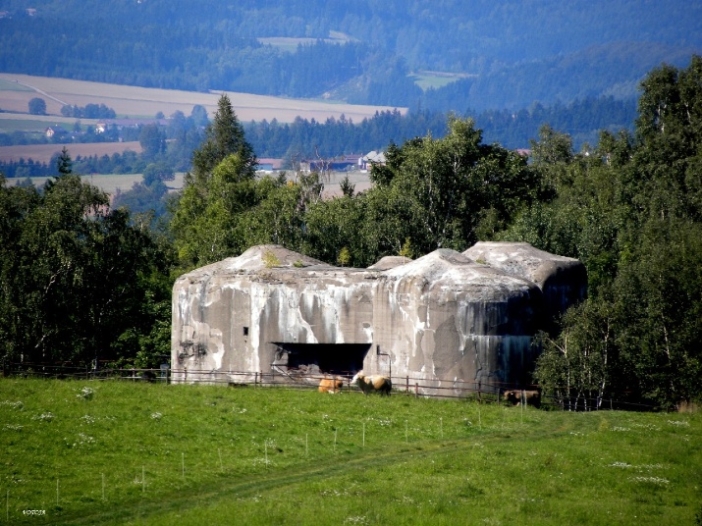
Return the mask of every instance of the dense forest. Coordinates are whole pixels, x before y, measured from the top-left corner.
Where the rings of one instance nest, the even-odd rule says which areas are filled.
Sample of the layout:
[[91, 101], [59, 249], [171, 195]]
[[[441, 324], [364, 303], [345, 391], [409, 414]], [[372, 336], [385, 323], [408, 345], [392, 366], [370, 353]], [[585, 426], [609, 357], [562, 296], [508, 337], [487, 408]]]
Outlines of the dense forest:
[[[293, 179], [255, 176], [256, 154], [226, 95], [220, 98], [218, 110], [193, 155], [193, 166], [182, 193], [169, 203], [170, 220], [153, 229], [150, 217], [108, 207], [107, 196], [77, 179], [67, 150], [57, 158], [58, 175], [42, 189], [0, 183], [0, 350], [3, 360], [88, 362], [98, 358], [114, 364], [156, 365], [169, 352], [170, 290], [173, 278], [191, 269], [238, 254], [253, 244], [276, 243], [333, 264], [364, 267], [387, 255], [418, 257], [441, 246], [462, 251], [478, 240], [525, 241], [547, 251], [580, 259], [588, 269], [589, 298], [564, 316], [557, 332], [539, 336], [543, 352], [533, 376], [545, 391], [564, 401], [579, 397], [637, 400], [665, 409], [702, 398], [702, 116], [702, 57], [694, 56], [688, 67], [662, 66], [651, 71], [643, 81], [634, 131], [602, 131], [597, 142], [574, 151], [572, 137], [542, 125], [529, 159], [496, 143], [487, 143], [472, 118], [448, 116], [446, 132], [440, 138], [427, 134], [388, 147], [386, 164], [372, 167], [372, 188], [359, 194], [346, 179], [342, 197], [323, 200], [321, 174], [299, 174]], [[162, 177], [154, 171], [154, 184]]]
[[[681, 67], [691, 54], [702, 50], [702, 4], [680, 0], [647, 3], [636, 0], [596, 0], [576, 3], [545, 0], [538, 2], [471, 0], [359, 0], [353, 3], [327, 0], [226, 2], [183, 0], [113, 1], [108, 4], [94, 0], [38, 0], [29, 6], [23, 0], [0, 0], [0, 71], [71, 78], [123, 84], [205, 91], [214, 89], [296, 97], [321, 97], [352, 102], [458, 112], [525, 108], [536, 102], [547, 105], [610, 95], [618, 99], [635, 99], [637, 86], [647, 71], [663, 61]], [[437, 82], [425, 93], [416, 81], [424, 75], [436, 77], [437, 72], [453, 83]]]

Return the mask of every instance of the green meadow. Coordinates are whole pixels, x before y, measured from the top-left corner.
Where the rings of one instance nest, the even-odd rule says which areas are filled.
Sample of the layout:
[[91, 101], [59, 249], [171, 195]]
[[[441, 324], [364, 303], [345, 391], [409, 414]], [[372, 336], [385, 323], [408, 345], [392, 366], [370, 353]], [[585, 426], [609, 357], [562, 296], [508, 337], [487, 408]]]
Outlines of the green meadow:
[[12, 524], [113, 524], [165, 525], [228, 524], [396, 524], [693, 525], [702, 521], [702, 422], [699, 414], [611, 412], [574, 413], [478, 403], [471, 400], [452, 401], [417, 398], [400, 393], [384, 398], [347, 391], [337, 395], [275, 387], [236, 387], [152, 384], [114, 381], [77, 381], [0, 379], [0, 521]]
[[34, 91], [28, 87], [13, 81], [2, 78], [0, 78], [0, 91]]
[[466, 74], [459, 75], [459, 74], [444, 73], [440, 72], [423, 71], [412, 74], [411, 76], [416, 84], [424, 91], [426, 91], [431, 88], [438, 89], [458, 80], [471, 76]]

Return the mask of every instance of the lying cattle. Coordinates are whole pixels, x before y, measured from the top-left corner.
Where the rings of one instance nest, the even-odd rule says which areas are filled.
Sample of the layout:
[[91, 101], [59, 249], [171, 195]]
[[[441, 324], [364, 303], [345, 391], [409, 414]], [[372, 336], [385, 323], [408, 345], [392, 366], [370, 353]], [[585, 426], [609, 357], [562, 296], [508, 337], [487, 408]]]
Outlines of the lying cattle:
[[335, 377], [333, 378], [325, 378], [321, 379], [319, 384], [318, 391], [323, 393], [325, 392], [333, 394], [341, 391], [343, 385], [343, 381]]
[[513, 405], [518, 405], [523, 402], [534, 407], [540, 407], [540, 392], [537, 390], [506, 390], [503, 394], [503, 400]]
[[390, 395], [392, 386], [391, 381], [388, 377], [378, 375], [372, 376], [365, 376], [361, 371], [355, 375], [351, 381], [351, 384], [356, 384], [362, 390], [364, 394], [368, 394], [370, 392], [375, 392], [381, 395]]

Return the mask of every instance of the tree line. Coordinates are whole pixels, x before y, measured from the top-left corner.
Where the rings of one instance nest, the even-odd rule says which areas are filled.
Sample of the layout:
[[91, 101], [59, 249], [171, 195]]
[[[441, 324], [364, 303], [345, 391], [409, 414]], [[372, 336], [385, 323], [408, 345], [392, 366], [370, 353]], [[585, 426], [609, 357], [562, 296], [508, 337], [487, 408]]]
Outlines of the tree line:
[[[448, 114], [424, 109], [401, 114], [398, 110], [377, 112], [373, 117], [356, 122], [343, 116], [320, 121], [298, 118], [291, 123], [280, 123], [275, 120], [243, 123], [244, 133], [259, 157], [284, 159], [284, 166], [291, 168], [304, 159], [331, 158], [346, 154], [364, 154], [372, 150], [381, 150], [392, 142], [399, 144], [407, 140], [429, 134], [438, 138], [446, 134]], [[482, 131], [485, 143], [495, 142], [512, 149], [528, 147], [530, 139], [536, 137], [540, 126], [545, 123], [570, 134], [577, 149], [585, 142], [596, 142], [599, 131], [604, 129], [615, 132], [621, 129], [632, 130], [637, 108], [634, 102], [620, 101], [610, 97], [579, 99], [569, 104], [557, 104], [547, 107], [537, 104], [519, 111], [499, 110], [466, 113], [462, 117], [471, 117]], [[208, 122], [206, 111], [198, 105], [188, 117], [179, 111], [172, 114], [165, 125], [150, 124], [118, 130], [113, 125], [99, 135], [91, 128], [76, 137], [76, 142], [123, 141], [140, 141], [147, 154], [137, 157], [133, 151], [109, 156], [93, 156], [74, 159], [75, 170], [80, 173], [142, 173], [157, 153], [162, 153], [160, 161], [166, 163], [173, 171], [186, 171], [190, 166], [190, 155], [202, 139], [202, 131]], [[52, 176], [54, 172], [55, 158], [45, 164], [28, 158], [10, 162], [0, 161], [0, 170], [9, 178]], [[48, 138], [32, 139], [25, 132], [0, 135], [0, 145], [47, 143]]]
[[[380, 112], [357, 123], [343, 117], [339, 119], [330, 118], [323, 122], [298, 118], [293, 123], [263, 122], [244, 123], [245, 134], [259, 156], [264, 157], [300, 159], [313, 158], [317, 155], [332, 157], [343, 154], [366, 153], [373, 149], [383, 149], [391, 142], [398, 144], [411, 139], [429, 134], [438, 138], [446, 134], [449, 114], [427, 109], [411, 109], [404, 115], [397, 110]], [[454, 114], [466, 118], [472, 118], [483, 133], [484, 141], [488, 143], [498, 143], [510, 149], [528, 148], [530, 139], [537, 137], [540, 128], [545, 122], [570, 135], [576, 148], [587, 142], [596, 143], [600, 129], [615, 133], [623, 129], [633, 131], [633, 124], [636, 117], [636, 101], [623, 101], [608, 97], [594, 98], [590, 97], [567, 104], [542, 105], [538, 103], [518, 111], [504, 109], [478, 112], [472, 110]]]
[[702, 397], [702, 174], [702, 57], [694, 56], [688, 68], [659, 67], [644, 78], [634, 131], [601, 132], [597, 143], [574, 150], [572, 138], [545, 125], [531, 145], [530, 159], [498, 144], [486, 144], [473, 119], [449, 116], [444, 136], [425, 135], [388, 146], [385, 165], [372, 167], [370, 189], [358, 194], [348, 179], [342, 182], [343, 196], [323, 200], [324, 173], [255, 177], [256, 154], [226, 95], [220, 98], [218, 109], [195, 153], [182, 193], [168, 204], [169, 220], [159, 230], [149, 229], [150, 219], [108, 207], [102, 193], [76, 180], [67, 151], [58, 161], [60, 175], [42, 190], [0, 184], [0, 270], [3, 287], [0, 302], [0, 344], [5, 360], [108, 359], [115, 363], [155, 363], [156, 356], [169, 354], [170, 284], [182, 272], [236, 255], [255, 244], [276, 243], [332, 264], [365, 267], [390, 254], [418, 257], [442, 246], [462, 251], [478, 240], [526, 241], [543, 250], [580, 259], [588, 270], [589, 297], [560, 320], [559, 329], [538, 336], [543, 350], [533, 377], [544, 389], [567, 404], [613, 397], [650, 402], [664, 409]]
[[96, 104], [90, 103], [83, 107], [76, 105], [71, 105], [67, 104], [62, 106], [61, 111], [61, 115], [66, 117], [97, 119], [116, 119], [116, 113], [114, 109], [107, 107], [104, 103]]

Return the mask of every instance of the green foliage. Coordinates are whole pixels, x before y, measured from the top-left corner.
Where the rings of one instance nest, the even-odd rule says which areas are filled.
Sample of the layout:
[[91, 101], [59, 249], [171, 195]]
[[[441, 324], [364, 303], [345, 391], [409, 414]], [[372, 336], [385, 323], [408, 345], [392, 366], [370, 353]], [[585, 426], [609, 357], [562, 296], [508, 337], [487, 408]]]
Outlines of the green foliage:
[[193, 154], [193, 172], [196, 184], [202, 185], [208, 181], [214, 169], [218, 165], [227, 157], [233, 154], [237, 155], [242, 163], [242, 170], [239, 176], [244, 179], [251, 179], [255, 176], [256, 157], [250, 145], [245, 138], [243, 129], [235, 113], [228, 95], [222, 94], [218, 102], [218, 109], [211, 124], [207, 126], [205, 142]]
[[31, 99], [28, 103], [28, 113], [35, 115], [46, 115], [46, 109], [47, 109], [45, 100], [41, 98], [36, 97]]
[[[153, 287], [153, 275], [167, 275], [167, 253], [157, 247], [148, 232], [131, 225], [126, 211], [109, 209], [107, 196], [94, 187], [82, 183], [77, 175], [65, 174], [46, 184], [41, 194], [32, 187], [9, 188], [0, 180], [0, 215], [3, 219], [2, 262], [0, 280], [3, 284], [0, 296], [0, 351], [4, 360], [37, 362], [70, 361], [81, 364], [90, 363], [93, 359], [112, 360], [135, 355], [139, 348], [121, 348], [120, 336], [131, 330], [135, 335], [150, 334], [156, 321], [171, 318], [168, 312], [144, 312], [149, 293], [154, 301], [169, 301], [170, 284], [158, 289]], [[168, 352], [169, 344], [164, 348], [161, 341], [161, 353]]]
[[302, 230], [303, 224], [302, 220], [305, 204], [304, 189], [300, 184], [284, 181], [284, 177], [276, 180], [269, 177], [265, 177], [256, 184], [257, 204], [243, 213], [240, 220], [239, 229], [243, 248], [258, 244], [275, 244], [299, 251], [302, 244], [303, 234]]
[[[699, 508], [699, 494], [693, 483], [702, 467], [698, 447], [702, 434], [700, 415], [651, 414], [604, 411], [585, 413], [547, 412], [466, 401], [429, 400], [396, 393], [389, 398], [365, 397], [356, 392], [329, 396], [313, 390], [153, 384], [111, 381], [56, 381], [9, 378], [0, 383], [0, 447], [5, 454], [0, 473], [9, 494], [5, 512], [12, 523], [169, 524], [235, 523], [258, 524], [360, 524], [373, 521], [385, 524], [447, 524], [514, 523], [537, 524], [632, 525], [689, 524]], [[46, 509], [46, 517], [25, 517], [24, 509]]]
[[351, 259], [351, 255], [349, 250], [348, 247], [342, 247], [337, 258], [337, 261], [339, 265], [343, 267], [348, 265], [350, 263]]
[[72, 173], [72, 161], [70, 156], [66, 147], [64, 146], [56, 162], [56, 166], [57, 170], [60, 175], [67, 175]]
[[[414, 255], [421, 255], [441, 247], [463, 250], [479, 239], [491, 239], [508, 224], [517, 213], [542, 194], [538, 173], [528, 167], [524, 158], [495, 145], [482, 145], [480, 131], [474, 128], [473, 121], [451, 117], [448, 134], [441, 140], [429, 136], [408, 141], [401, 146], [391, 144], [386, 153], [386, 165], [373, 165], [371, 173], [372, 188], [364, 193], [310, 204], [304, 216], [306, 231], [304, 246], [309, 255], [335, 264], [342, 248], [347, 247], [351, 265], [368, 266], [384, 256], [400, 254], [404, 248]], [[408, 239], [412, 240], [410, 249], [406, 244]]]
[[365, 208], [366, 199], [362, 194], [353, 198], [345, 197], [328, 200], [318, 200], [309, 204], [305, 213], [304, 220], [306, 231], [303, 247], [303, 252], [315, 258], [334, 264], [342, 247], [347, 246], [351, 257], [349, 262], [350, 266], [363, 266], [366, 261], [364, 257], [362, 239], [368, 233], [363, 227], [359, 228]]
[[153, 159], [165, 153], [166, 149], [166, 137], [164, 132], [160, 128], [158, 124], [149, 124], [142, 126], [139, 136], [139, 142], [143, 150], [143, 156], [148, 159]]
[[411, 241], [410, 237], [406, 238], [401, 250], [398, 254], [400, 256], [409, 258], [413, 258], [413, 250], [411, 242]]
[[341, 180], [340, 184], [340, 188], [343, 196], [349, 197], [353, 197], [354, 193], [355, 187], [350, 181], [348, 175], [345, 175], [343, 179]]
[[68, 104], [61, 107], [61, 115], [65, 117], [83, 118], [90, 119], [116, 119], [116, 114], [114, 109], [107, 107], [104, 103], [98, 104], [91, 103], [83, 107]]
[[280, 266], [281, 262], [279, 258], [271, 251], [267, 249], [262, 256], [262, 260], [266, 268], [272, 268]]
[[547, 347], [536, 376], [545, 385], [558, 385], [573, 397], [582, 390], [593, 391], [593, 386], [578, 386], [568, 372], [591, 370], [588, 364], [565, 359], [566, 338], [577, 357], [602, 360], [604, 341], [608, 350], [602, 378], [614, 393], [647, 399], [666, 408], [702, 398], [700, 383], [702, 356], [698, 342], [702, 337], [702, 273], [702, 218], [699, 180], [702, 175], [699, 148], [701, 143], [702, 59], [694, 56], [688, 69], [679, 70], [668, 65], [653, 71], [643, 82], [635, 140], [625, 134], [602, 133], [597, 148], [570, 155], [567, 138], [544, 128], [540, 142], [535, 144], [536, 166], [555, 191], [550, 201], [541, 202], [522, 213], [502, 238], [526, 240], [545, 250], [581, 259], [588, 269], [590, 298], [586, 304], [563, 319], [563, 332], [552, 350]]
[[399, 254], [406, 239], [411, 238], [414, 253], [423, 254], [441, 247], [463, 250], [479, 239], [478, 232], [489, 238], [489, 231], [501, 230], [517, 212], [540, 194], [539, 179], [527, 165], [525, 159], [496, 145], [481, 144], [481, 134], [470, 120], [450, 118], [449, 132], [443, 139], [434, 139], [430, 136], [409, 141], [400, 147], [391, 146], [386, 154], [387, 165], [373, 167], [372, 178], [374, 186], [365, 197], [364, 247], [368, 258], [375, 261], [381, 256]]
[[175, 176], [173, 169], [164, 162], [156, 162], [148, 165], [144, 171], [143, 176], [144, 185], [151, 186], [155, 183], [174, 180]]
[[581, 305], [571, 308], [565, 315], [562, 321], [562, 330], [554, 341], [544, 333], [536, 343], [544, 348], [538, 360], [537, 367], [534, 377], [546, 395], [552, 396], [562, 408], [583, 408], [587, 410], [601, 407], [605, 393], [609, 390], [612, 377], [611, 364], [613, 360], [613, 327], [614, 317], [610, 303], [589, 299]]
[[174, 206], [171, 226], [179, 259], [185, 268], [206, 264], [240, 253], [245, 242], [237, 231], [241, 214], [261, 201], [261, 197], [256, 190], [255, 173], [256, 158], [250, 145], [246, 142], [243, 131], [228, 97], [224, 94], [219, 98], [218, 109], [213, 122], [207, 129], [205, 142], [193, 153], [193, 173], [186, 176], [184, 191]]

